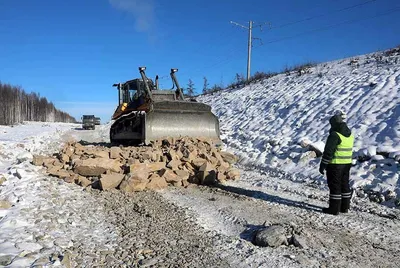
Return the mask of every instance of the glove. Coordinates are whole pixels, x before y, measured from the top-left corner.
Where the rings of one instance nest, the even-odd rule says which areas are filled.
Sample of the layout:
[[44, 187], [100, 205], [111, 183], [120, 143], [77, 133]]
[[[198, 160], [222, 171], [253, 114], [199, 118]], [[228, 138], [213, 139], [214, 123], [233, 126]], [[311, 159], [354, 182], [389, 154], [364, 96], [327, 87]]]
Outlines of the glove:
[[324, 172], [327, 166], [328, 165], [321, 162], [320, 164], [319, 171], [323, 176], [324, 174]]

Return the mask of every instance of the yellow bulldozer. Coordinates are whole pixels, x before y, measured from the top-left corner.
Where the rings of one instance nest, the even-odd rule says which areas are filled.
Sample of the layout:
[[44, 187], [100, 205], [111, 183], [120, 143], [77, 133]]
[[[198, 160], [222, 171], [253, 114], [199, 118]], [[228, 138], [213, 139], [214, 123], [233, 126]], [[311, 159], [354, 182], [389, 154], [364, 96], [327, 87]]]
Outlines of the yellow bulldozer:
[[166, 90], [159, 90], [158, 76], [156, 76], [155, 83], [145, 75], [146, 67], [139, 67], [141, 78], [130, 80], [123, 83], [119, 83], [112, 85], [118, 89], [119, 103], [112, 117], [113, 123], [110, 129], [110, 143], [128, 145], [143, 144], [148, 145], [154, 140], [172, 137], [184, 137], [205, 138], [214, 140], [220, 143], [220, 135], [219, 120], [212, 112], [210, 106], [196, 101], [192, 99], [186, 100], [175, 75], [178, 69], [171, 69], [170, 75], [173, 83], [172, 89]]

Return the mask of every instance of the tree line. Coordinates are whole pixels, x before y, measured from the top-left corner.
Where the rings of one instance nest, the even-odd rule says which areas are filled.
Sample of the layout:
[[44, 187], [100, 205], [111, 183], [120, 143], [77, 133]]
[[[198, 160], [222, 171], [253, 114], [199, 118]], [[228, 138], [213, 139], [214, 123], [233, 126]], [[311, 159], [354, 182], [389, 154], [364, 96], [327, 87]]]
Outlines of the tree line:
[[66, 113], [55, 108], [54, 104], [38, 94], [33, 92], [31, 93], [26, 93], [22, 88], [10, 85], [11, 84], [2, 84], [0, 81], [0, 125], [11, 125], [16, 123], [20, 123], [24, 121], [56, 122], [67, 122], [71, 123], [76, 122], [75, 118]]
[[[211, 88], [207, 78], [203, 76], [203, 85], [201, 94], [207, 94], [219, 91], [225, 88], [230, 89], [238, 88], [258, 82], [265, 79], [268, 79], [282, 73], [289, 75], [292, 73], [296, 73], [300, 76], [303, 74], [308, 72], [310, 68], [315, 66], [318, 64], [315, 62], [305, 62], [307, 63], [298, 64], [291, 67], [285, 66], [281, 72], [269, 72], [257, 71], [247, 80], [243, 74], [236, 73], [233, 81], [225, 86], [222, 82], [219, 84], [214, 84]], [[189, 82], [184, 90], [186, 96], [193, 97], [195, 94], [195, 86], [192, 80], [189, 78]]]

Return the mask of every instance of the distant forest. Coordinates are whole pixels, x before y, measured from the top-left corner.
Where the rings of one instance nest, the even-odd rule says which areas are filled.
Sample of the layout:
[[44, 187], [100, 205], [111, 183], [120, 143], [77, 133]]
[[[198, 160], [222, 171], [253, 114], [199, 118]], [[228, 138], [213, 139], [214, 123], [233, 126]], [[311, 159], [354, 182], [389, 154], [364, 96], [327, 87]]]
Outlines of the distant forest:
[[48, 102], [45, 97], [40, 97], [40, 95], [36, 93], [26, 93], [22, 88], [6, 84], [2, 84], [0, 81], [0, 125], [10, 125], [26, 121], [56, 122], [76, 122], [75, 118], [66, 113], [56, 109], [52, 102]]

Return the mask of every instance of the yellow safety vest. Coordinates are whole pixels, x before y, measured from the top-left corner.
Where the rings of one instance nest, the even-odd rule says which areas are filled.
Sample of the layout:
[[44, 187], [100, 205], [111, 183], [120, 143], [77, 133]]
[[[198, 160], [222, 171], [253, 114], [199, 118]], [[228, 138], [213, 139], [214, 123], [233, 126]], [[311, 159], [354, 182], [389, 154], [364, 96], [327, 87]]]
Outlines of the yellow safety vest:
[[349, 137], [346, 137], [341, 134], [337, 132], [336, 132], [340, 138], [342, 142], [338, 145], [336, 150], [331, 161], [330, 160], [330, 164], [351, 164], [352, 162], [352, 150], [354, 142], [354, 137], [352, 133]]

